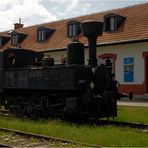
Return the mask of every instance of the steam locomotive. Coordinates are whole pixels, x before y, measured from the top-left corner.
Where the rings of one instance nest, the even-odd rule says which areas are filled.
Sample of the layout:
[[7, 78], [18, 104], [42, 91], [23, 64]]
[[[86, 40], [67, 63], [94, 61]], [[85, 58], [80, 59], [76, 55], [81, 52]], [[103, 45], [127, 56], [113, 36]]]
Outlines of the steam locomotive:
[[25, 116], [33, 118], [38, 117], [38, 118], [52, 116], [61, 116], [65, 118], [73, 119], [90, 118], [114, 117], [117, 116], [117, 96], [118, 90], [112, 77], [111, 72], [111, 68], [109, 64], [103, 65], [97, 65], [96, 52], [96, 43], [97, 37], [102, 35], [103, 26], [102, 22], [94, 21], [86, 21], [81, 23], [81, 29], [84, 36], [88, 38], [89, 44], [89, 54], [88, 65], [84, 65], [84, 45], [78, 41], [74, 41], [69, 44], [67, 48], [67, 63], [64, 65], [54, 65], [54, 59], [49, 57], [47, 58], [43, 58], [43, 54], [37, 52], [24, 49], [15, 49], [11, 48], [7, 49], [0, 53], [0, 100], [3, 105], [13, 113], [19, 116]]

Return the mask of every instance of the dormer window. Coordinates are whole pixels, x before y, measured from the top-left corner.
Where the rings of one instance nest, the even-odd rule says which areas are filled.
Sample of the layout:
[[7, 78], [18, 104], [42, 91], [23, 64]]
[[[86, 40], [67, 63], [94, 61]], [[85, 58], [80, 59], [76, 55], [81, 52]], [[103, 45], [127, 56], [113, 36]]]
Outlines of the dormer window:
[[107, 31], [105, 32], [110, 31], [116, 31], [124, 21], [125, 19], [125, 17], [112, 13], [105, 15], [104, 18], [104, 31]]
[[112, 31], [114, 31], [116, 29], [115, 18], [116, 17], [111, 17], [110, 19], [110, 23], [109, 27], [111, 28], [108, 28]]
[[0, 47], [2, 47], [2, 38], [0, 36]]
[[0, 36], [0, 47], [1, 47], [7, 43], [10, 39], [10, 37], [8, 36], [2, 36], [4, 35]]
[[18, 35], [17, 34], [13, 34], [11, 37], [11, 43], [14, 47], [15, 46], [18, 44]]
[[67, 36], [71, 38], [76, 37], [80, 34], [81, 30], [80, 29], [80, 22], [76, 21], [71, 21], [67, 23]]
[[42, 30], [38, 30], [38, 41], [40, 42], [41, 41], [45, 41], [46, 37], [46, 35], [45, 37], [46, 33], [45, 29], [40, 29]]
[[108, 17], [110, 18], [106, 18], [105, 21], [105, 31], [115, 31], [116, 30], [116, 26], [115, 17]]
[[16, 32], [12, 32], [11, 37], [11, 45], [13, 46], [17, 46], [23, 39], [24, 41], [24, 39], [27, 35], [27, 34]]
[[37, 41], [40, 42], [45, 41], [52, 35], [55, 30], [53, 29], [48, 28], [44, 27], [39, 27], [37, 31]]

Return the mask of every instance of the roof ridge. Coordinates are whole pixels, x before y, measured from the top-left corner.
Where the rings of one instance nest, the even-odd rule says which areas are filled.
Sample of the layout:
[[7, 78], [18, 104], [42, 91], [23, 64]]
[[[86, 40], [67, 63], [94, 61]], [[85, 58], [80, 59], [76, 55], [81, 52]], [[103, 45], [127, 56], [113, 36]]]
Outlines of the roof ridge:
[[134, 8], [134, 7], [143, 5], [148, 4], [148, 2], [146, 2], [144, 3], [131, 5], [124, 7], [117, 8], [113, 9], [110, 9], [98, 12], [91, 13], [77, 16], [67, 18], [63, 19], [61, 19], [53, 21], [45, 22], [32, 25], [17, 29], [19, 30], [20, 29], [33, 27], [37, 26], [46, 25], [51, 23], [55, 23], [65, 21], [76, 19], [79, 19], [81, 17], [85, 17], [98, 14], [106, 13], [112, 11], [116, 11], [125, 9], [130, 8]]
[[83, 15], [74, 17], [74, 18], [78, 18], [83, 16], [87, 16], [99, 14], [106, 13], [112, 11], [125, 10], [123, 9], [132, 8], [138, 6], [144, 5], [148, 4], [148, 2], [146, 2], [144, 3], [131, 5], [124, 7], [117, 8], [105, 10], [104, 11], [96, 12], [89, 14], [91, 13]]

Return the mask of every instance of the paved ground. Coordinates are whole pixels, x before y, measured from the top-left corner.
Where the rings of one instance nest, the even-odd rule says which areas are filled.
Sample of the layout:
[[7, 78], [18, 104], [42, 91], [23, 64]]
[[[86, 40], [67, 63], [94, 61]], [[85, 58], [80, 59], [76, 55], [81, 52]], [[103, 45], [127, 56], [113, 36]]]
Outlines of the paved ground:
[[137, 106], [144, 107], [148, 107], [148, 94], [144, 94], [146, 95], [135, 95], [132, 100], [128, 100], [130, 99], [127, 97], [121, 98], [121, 99], [117, 101], [117, 105], [124, 106]]
[[148, 107], [148, 101], [141, 102], [139, 101], [117, 101], [117, 105], [124, 106], [137, 106], [144, 107]]

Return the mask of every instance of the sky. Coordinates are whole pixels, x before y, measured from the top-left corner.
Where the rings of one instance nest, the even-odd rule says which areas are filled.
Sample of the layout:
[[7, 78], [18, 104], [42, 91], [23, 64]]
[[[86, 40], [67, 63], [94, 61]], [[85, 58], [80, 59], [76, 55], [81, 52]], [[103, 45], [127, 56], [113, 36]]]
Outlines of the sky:
[[21, 22], [24, 24], [24, 28], [26, 26], [34, 25], [42, 23], [54, 21], [73, 17], [78, 16], [99, 12], [112, 9], [126, 7], [132, 5], [144, 3], [148, 2], [148, 0], [97, 0], [0, 0], [0, 31], [4, 31], [13, 29], [14, 25], [14, 23], [19, 23], [19, 18], [21, 18]]

